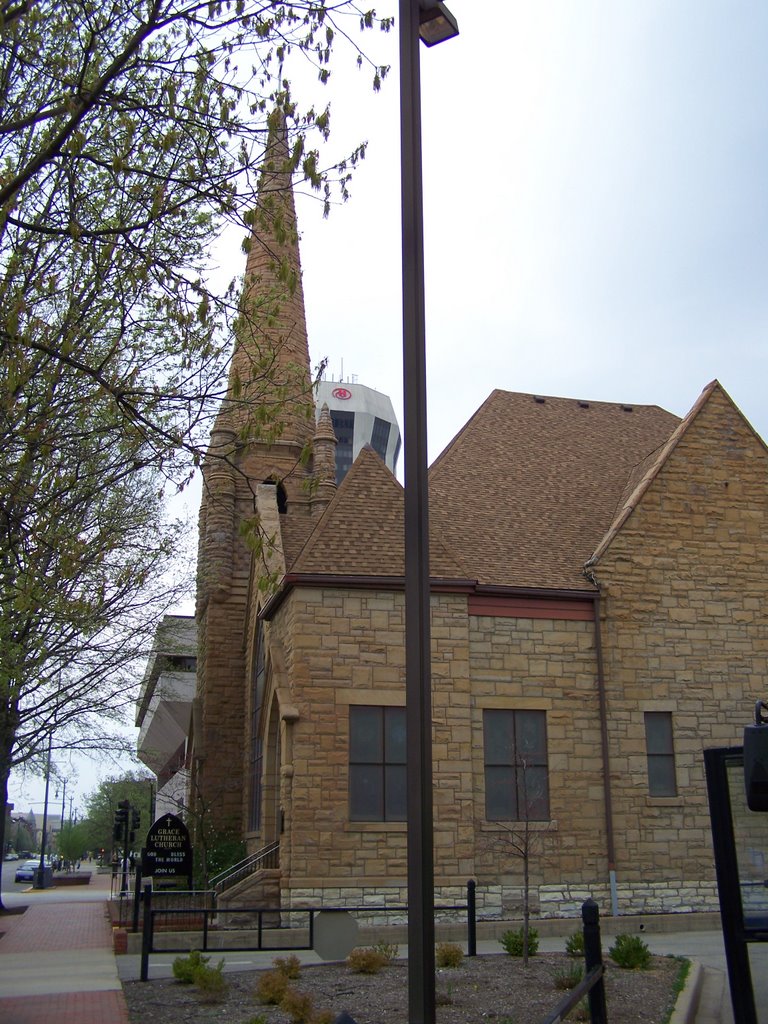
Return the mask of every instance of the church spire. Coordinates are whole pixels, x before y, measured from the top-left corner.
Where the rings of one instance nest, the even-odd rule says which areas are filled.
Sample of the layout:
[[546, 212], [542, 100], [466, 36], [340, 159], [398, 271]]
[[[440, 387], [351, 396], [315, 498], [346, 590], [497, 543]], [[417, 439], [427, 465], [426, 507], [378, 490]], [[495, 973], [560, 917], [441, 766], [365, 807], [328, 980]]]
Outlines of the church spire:
[[252, 230], [245, 244], [247, 260], [228, 388], [227, 419], [244, 441], [281, 441], [303, 447], [311, 438], [314, 426], [314, 407], [300, 261], [297, 222], [292, 184], [292, 168], [287, 131], [281, 113], [272, 114], [259, 187], [257, 208], [247, 217]]

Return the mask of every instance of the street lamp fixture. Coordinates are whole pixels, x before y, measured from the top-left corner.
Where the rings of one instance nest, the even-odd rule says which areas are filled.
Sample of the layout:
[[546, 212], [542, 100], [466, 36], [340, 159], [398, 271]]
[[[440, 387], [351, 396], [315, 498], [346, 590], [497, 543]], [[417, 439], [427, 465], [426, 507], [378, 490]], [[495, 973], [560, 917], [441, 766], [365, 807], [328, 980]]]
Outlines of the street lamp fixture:
[[433, 0], [399, 0], [403, 322], [404, 426], [405, 489], [404, 493], [406, 723], [408, 740], [407, 763], [408, 992], [409, 1000], [409, 1024], [435, 1024], [434, 885], [432, 793], [432, 745], [429, 550], [424, 273], [419, 39], [430, 46], [458, 34], [457, 24], [444, 5]]
[[454, 37], [459, 34], [458, 24], [455, 18], [442, 2], [434, 2], [434, 0], [420, 0], [420, 15], [419, 34], [421, 41], [430, 47]]

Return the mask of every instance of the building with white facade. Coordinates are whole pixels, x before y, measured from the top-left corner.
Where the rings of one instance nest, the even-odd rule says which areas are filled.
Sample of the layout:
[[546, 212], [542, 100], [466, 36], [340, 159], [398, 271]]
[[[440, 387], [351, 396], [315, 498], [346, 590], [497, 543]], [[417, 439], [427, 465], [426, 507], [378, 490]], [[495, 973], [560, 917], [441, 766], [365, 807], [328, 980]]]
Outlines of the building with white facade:
[[401, 445], [400, 431], [391, 401], [388, 396], [358, 383], [353, 379], [335, 381], [322, 380], [317, 384], [316, 416], [318, 420], [324, 404], [328, 406], [337, 440], [336, 455], [336, 483], [339, 485], [366, 443], [374, 449], [394, 475]]

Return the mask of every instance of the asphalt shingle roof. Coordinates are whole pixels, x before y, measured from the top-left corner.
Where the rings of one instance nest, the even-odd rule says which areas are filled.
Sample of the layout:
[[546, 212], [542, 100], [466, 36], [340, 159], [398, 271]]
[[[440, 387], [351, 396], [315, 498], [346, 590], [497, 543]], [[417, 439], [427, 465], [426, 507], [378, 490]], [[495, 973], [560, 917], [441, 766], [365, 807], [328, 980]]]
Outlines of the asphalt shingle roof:
[[[679, 425], [680, 419], [656, 406], [635, 406], [495, 391], [452, 441], [430, 469], [430, 572], [433, 577], [477, 580], [480, 584], [529, 588], [592, 590], [582, 569], [624, 508], [628, 496]], [[289, 573], [353, 576], [402, 576], [404, 572], [403, 489], [378, 456], [369, 448], [363, 450], [298, 555], [289, 561]]]
[[[404, 575], [404, 532], [403, 489], [378, 455], [368, 446], [361, 451], [303, 549], [289, 569], [290, 573], [399, 577]], [[466, 578], [466, 574], [452, 554], [447, 551], [436, 533], [431, 530], [430, 549], [430, 568], [432, 577]]]
[[431, 522], [452, 549], [459, 550], [469, 575], [486, 585], [587, 590], [592, 588], [581, 571], [621, 508], [621, 499], [630, 480], [646, 460], [666, 442], [680, 419], [656, 406], [635, 406], [503, 392], [495, 390], [432, 466], [430, 473]]

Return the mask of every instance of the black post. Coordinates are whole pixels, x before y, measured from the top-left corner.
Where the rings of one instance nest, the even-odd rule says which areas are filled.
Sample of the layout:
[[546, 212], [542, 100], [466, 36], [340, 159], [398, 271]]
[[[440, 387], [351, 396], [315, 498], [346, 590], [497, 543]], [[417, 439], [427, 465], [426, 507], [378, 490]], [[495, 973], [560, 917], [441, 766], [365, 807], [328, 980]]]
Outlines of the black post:
[[153, 931], [152, 902], [151, 898], [152, 888], [148, 882], [144, 887], [144, 906], [142, 940], [141, 957], [141, 967], [140, 980], [145, 983], [148, 979], [149, 954], [152, 948], [153, 938], [152, 929]]
[[136, 868], [136, 872], [134, 892], [134, 898], [133, 919], [132, 930], [134, 934], [138, 931], [139, 908], [141, 899], [141, 886], [143, 874], [142, 873], [143, 862], [146, 851], [142, 848], [140, 858]]
[[475, 880], [471, 879], [467, 883], [467, 911], [468, 921], [467, 956], [477, 956], [476, 937], [476, 884]]
[[432, 778], [430, 615], [427, 448], [425, 325], [419, 37], [420, 0], [400, 0], [400, 87], [403, 322], [405, 513], [405, 627], [407, 764], [408, 983], [410, 1024], [435, 1024], [435, 958]]
[[130, 804], [128, 800], [123, 800], [118, 803], [119, 811], [123, 813], [120, 819], [122, 846], [121, 885], [121, 894], [128, 892], [128, 856], [130, 821]]
[[734, 1019], [741, 1024], [758, 1024], [749, 954], [744, 928], [744, 919], [728, 775], [728, 768], [742, 772], [742, 748], [711, 748], [704, 750], [705, 773], [707, 786], [724, 947]]
[[[587, 975], [593, 968], [603, 966], [599, 918], [599, 909], [597, 903], [591, 898], [582, 904], [582, 913], [584, 942], [585, 964]], [[591, 1024], [607, 1024], [607, 1016], [604, 981], [602, 975], [589, 992], [589, 1001]]]

